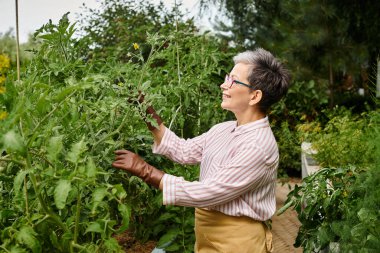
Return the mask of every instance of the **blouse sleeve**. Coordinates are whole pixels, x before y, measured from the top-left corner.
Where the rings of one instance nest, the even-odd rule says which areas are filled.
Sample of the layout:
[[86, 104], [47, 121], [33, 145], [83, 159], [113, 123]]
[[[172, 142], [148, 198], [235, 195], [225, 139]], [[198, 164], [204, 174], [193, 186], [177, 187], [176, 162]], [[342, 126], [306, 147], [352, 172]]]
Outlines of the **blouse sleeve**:
[[152, 149], [153, 153], [158, 154], [164, 155], [170, 159], [181, 164], [196, 164], [201, 162], [202, 155], [206, 142], [207, 132], [201, 135], [191, 139], [183, 139], [179, 137], [169, 129], [165, 128], [164, 135], [159, 146], [154, 142]]
[[273, 180], [276, 170], [267, 164], [267, 159], [261, 150], [255, 147], [250, 147], [242, 150], [229, 161], [224, 164], [215, 165], [213, 179], [202, 182], [195, 181], [191, 182], [187, 181], [182, 178], [166, 174], [163, 178], [163, 204], [168, 205], [174, 205], [198, 207], [210, 207], [226, 203], [238, 197], [248, 191], [257, 189], [261, 185]]

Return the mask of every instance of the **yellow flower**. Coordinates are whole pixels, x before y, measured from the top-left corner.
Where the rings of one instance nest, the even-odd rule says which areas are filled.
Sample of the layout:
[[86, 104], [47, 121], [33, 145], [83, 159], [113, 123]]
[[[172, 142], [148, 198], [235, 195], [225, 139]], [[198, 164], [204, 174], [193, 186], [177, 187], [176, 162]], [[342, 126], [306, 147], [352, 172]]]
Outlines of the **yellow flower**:
[[[0, 84], [4, 83], [6, 78], [5, 77], [5, 76], [0, 75]], [[1, 95], [1, 90], [0, 93]], [[1, 89], [1, 88], [0, 87], [0, 89]]]
[[1, 120], [5, 119], [8, 115], [9, 114], [5, 111], [1, 111], [0, 114], [0, 120]]
[[[6, 92], [6, 88], [4, 86], [0, 86], [0, 94], [2, 94]], [[1, 80], [0, 82], [1, 84]], [[1, 77], [0, 76], [0, 78], [1, 78]]]
[[0, 55], [0, 73], [5, 73], [10, 67], [10, 58], [5, 55], [1, 54]]
[[139, 45], [137, 43], [133, 43], [133, 46], [135, 50], [139, 49]]

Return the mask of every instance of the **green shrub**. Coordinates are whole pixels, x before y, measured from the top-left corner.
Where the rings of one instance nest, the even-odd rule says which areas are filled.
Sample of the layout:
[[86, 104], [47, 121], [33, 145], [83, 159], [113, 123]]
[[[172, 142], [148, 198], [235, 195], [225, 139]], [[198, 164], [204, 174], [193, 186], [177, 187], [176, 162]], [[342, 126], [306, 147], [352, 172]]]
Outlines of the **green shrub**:
[[380, 166], [380, 115], [379, 110], [359, 116], [352, 116], [347, 111], [340, 116], [334, 115], [323, 129], [319, 124], [302, 125], [301, 130], [307, 130], [307, 139], [312, 140], [318, 153], [315, 157], [323, 167], [317, 172], [305, 178], [300, 186], [296, 186], [294, 190], [290, 192], [284, 206], [279, 210], [279, 214], [292, 206], [297, 212], [301, 225], [295, 244], [298, 248], [302, 246], [305, 252], [313, 252], [328, 247], [331, 242], [338, 242], [341, 252], [378, 252], [380, 248], [380, 229], [379, 225], [380, 211], [380, 192], [377, 187], [380, 182], [379, 170]]
[[271, 111], [269, 116], [271, 121], [273, 131], [278, 142], [280, 153], [279, 173], [281, 175], [300, 176], [301, 167], [300, 158], [300, 148], [302, 140], [298, 133], [297, 126], [301, 124], [312, 122], [320, 117], [320, 113], [327, 104], [328, 98], [325, 87], [322, 85], [318, 85], [312, 79], [311, 81], [295, 82], [291, 85], [285, 98], [275, 105]]
[[308, 124], [310, 129], [306, 130], [307, 126], [308, 125], [298, 126], [298, 129], [305, 132], [303, 139], [313, 143], [313, 148], [319, 151], [317, 153], [314, 157], [322, 167], [339, 167], [349, 165], [353, 165], [357, 167], [367, 167], [374, 162], [374, 150], [375, 146], [373, 142], [368, 141], [368, 136], [370, 136], [377, 126], [378, 122], [375, 116], [379, 112], [369, 113], [363, 113], [360, 115], [353, 115], [349, 110], [343, 109], [336, 109], [328, 114], [329, 120], [323, 127], [318, 123], [314, 123]]

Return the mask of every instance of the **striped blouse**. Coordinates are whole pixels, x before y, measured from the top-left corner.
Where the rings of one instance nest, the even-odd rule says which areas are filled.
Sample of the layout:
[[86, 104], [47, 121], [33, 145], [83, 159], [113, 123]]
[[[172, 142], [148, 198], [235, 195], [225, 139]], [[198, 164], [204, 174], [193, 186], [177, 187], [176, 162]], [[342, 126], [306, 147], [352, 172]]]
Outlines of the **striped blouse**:
[[181, 164], [201, 164], [199, 181], [188, 182], [181, 177], [165, 174], [163, 178], [163, 204], [197, 207], [216, 210], [231, 216], [247, 216], [257, 220], [264, 221], [270, 219], [274, 213], [276, 208], [275, 194], [277, 171], [279, 156], [277, 144], [269, 124], [268, 117], [238, 127], [236, 121], [230, 121], [218, 124], [213, 127], [207, 132], [197, 137], [185, 140], [180, 138], [167, 128], [159, 146], [153, 144], [153, 152], [164, 155], [170, 159]]

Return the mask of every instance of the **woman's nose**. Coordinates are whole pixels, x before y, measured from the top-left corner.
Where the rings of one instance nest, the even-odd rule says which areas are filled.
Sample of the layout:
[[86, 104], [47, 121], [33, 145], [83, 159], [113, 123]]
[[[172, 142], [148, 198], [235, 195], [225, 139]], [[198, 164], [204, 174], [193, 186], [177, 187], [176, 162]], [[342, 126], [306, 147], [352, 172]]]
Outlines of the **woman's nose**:
[[220, 88], [224, 90], [228, 89], [227, 85], [226, 87], [226, 82], [225, 81], [220, 84]]

